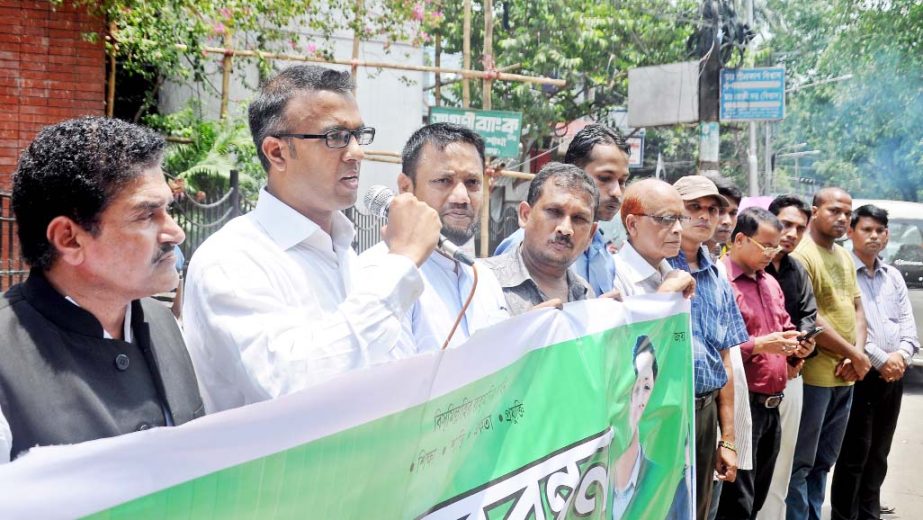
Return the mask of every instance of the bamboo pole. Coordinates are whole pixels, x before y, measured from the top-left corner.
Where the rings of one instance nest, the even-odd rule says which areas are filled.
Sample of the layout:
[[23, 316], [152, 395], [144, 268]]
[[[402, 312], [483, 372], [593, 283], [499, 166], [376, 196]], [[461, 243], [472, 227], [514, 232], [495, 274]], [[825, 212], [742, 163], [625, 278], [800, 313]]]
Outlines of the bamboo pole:
[[353, 92], [355, 93], [358, 83], [357, 79], [358, 67], [358, 61], [361, 41], [359, 29], [360, 25], [360, 19], [364, 6], [364, 0], [356, 0], [355, 14], [356, 18], [355, 22], [354, 33], [352, 44], [352, 55], [351, 75], [354, 87]]
[[[434, 64], [437, 69], [441, 67], [442, 39], [441, 32], [436, 34], [435, 39], [435, 55]], [[435, 106], [441, 106], [442, 97], [441, 80], [441, 72], [435, 72], [435, 90], [434, 94], [435, 100]]]
[[[554, 85], [561, 87], [566, 86], [566, 80], [539, 76], [530, 76], [500, 72], [493, 73], [489, 72], [469, 69], [438, 68], [429, 66], [360, 60], [346, 60], [338, 59], [328, 60], [322, 57], [248, 50], [227, 49], [218, 47], [203, 47], [201, 51], [207, 54], [224, 54], [230, 52], [233, 56], [242, 57], [256, 57], [264, 59], [276, 60], [334, 64], [351, 66], [355, 63], [358, 67], [364, 67], [425, 72], [440, 72], [444, 74], [456, 74], [473, 79], [481, 79], [489, 77], [496, 81], [516, 81], [525, 83]], [[174, 44], [178, 50], [188, 50], [188, 46], [184, 44]]]
[[108, 26], [109, 35], [111, 39], [111, 44], [109, 54], [109, 69], [107, 90], [106, 113], [108, 118], [114, 117], [115, 84], [116, 78], [116, 56], [117, 52], [116, 33], [116, 26], [114, 22], [110, 22]]
[[[464, 0], [463, 42], [463, 65], [464, 69], [471, 70], [471, 61], [470, 57], [471, 51], [470, 47], [471, 29], [471, 0]], [[463, 76], [462, 89], [463, 107], [467, 109], [470, 105], [470, 83], [467, 76]]]
[[[230, 79], [233, 63], [233, 50], [226, 52], [222, 60], [222, 86], [219, 118], [222, 120], [226, 119], [228, 114], [228, 109], [230, 89]], [[226, 29], [223, 37], [223, 43], [226, 49], [232, 49], [232, 38], [229, 30]]]
[[[482, 258], [489, 256], [490, 220], [490, 181], [484, 183], [483, 198], [481, 209], [480, 238], [480, 253]], [[483, 48], [485, 69], [493, 69], [492, 44], [493, 9], [492, 0], [484, 0], [483, 4], [484, 24], [484, 35]], [[488, 76], [483, 79], [482, 102], [482, 109], [487, 110], [492, 109], [492, 81]]]
[[[507, 72], [521, 68], [521, 63], [517, 63], [495, 68], [499, 72]], [[455, 78], [443, 81], [442, 81], [440, 85], [442, 87], [463, 81], [463, 78]], [[437, 86], [435, 84], [423, 87], [423, 91], [432, 90]]]
[[[489, 72], [495, 73], [495, 61], [493, 57], [492, 43], [493, 31], [493, 4], [492, 0], [484, 0], [484, 37], [483, 48], [485, 64], [484, 67]], [[486, 76], [483, 81], [482, 106], [483, 110], [490, 110], [492, 107], [492, 81], [491, 76]]]

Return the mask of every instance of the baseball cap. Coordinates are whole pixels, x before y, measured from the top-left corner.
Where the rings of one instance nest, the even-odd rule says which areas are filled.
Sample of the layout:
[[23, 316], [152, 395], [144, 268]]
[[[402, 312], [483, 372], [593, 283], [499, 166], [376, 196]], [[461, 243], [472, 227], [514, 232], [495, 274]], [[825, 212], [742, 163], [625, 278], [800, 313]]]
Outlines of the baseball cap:
[[676, 181], [673, 185], [680, 194], [682, 199], [686, 201], [697, 199], [703, 197], [714, 197], [718, 202], [721, 207], [728, 207], [729, 203], [727, 199], [720, 194], [716, 186], [712, 181], [705, 177], [700, 175], [691, 175], [682, 177]]

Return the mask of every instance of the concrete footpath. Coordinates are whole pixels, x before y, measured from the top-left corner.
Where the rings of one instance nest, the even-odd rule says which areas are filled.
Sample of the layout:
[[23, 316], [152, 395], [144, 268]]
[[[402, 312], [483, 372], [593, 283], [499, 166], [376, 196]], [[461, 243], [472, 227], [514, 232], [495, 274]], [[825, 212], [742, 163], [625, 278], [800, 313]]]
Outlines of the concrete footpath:
[[[891, 449], [888, 474], [882, 489], [882, 502], [894, 506], [896, 510], [895, 514], [881, 516], [883, 520], [916, 520], [923, 519], [923, 367], [916, 367], [910, 371], [905, 382], [905, 387], [900, 418]], [[829, 485], [832, 478], [832, 472], [828, 482], [828, 502], [824, 507], [824, 519], [830, 519], [829, 504]]]

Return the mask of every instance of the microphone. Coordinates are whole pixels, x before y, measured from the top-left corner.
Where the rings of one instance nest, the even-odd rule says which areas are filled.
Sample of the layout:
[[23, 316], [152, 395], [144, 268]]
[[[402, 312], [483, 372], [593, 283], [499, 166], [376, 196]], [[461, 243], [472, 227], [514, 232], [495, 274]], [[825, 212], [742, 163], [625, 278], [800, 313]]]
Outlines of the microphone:
[[[394, 197], [394, 193], [390, 188], [380, 185], [374, 185], [366, 193], [364, 197], [364, 202], [370, 214], [380, 218], [387, 219], [390, 205]], [[474, 265], [474, 260], [456, 245], [440, 233], [436, 248], [447, 256], [467, 265]]]

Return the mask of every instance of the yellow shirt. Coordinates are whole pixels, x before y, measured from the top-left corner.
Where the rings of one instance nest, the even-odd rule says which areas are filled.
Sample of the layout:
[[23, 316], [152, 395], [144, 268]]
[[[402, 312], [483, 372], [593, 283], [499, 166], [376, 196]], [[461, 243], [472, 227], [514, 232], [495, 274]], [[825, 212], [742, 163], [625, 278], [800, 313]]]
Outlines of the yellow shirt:
[[[855, 300], [861, 295], [857, 282], [855, 266], [849, 252], [839, 245], [834, 245], [832, 252], [818, 246], [807, 233], [802, 241], [792, 254], [805, 268], [812, 282], [818, 309], [818, 315], [826, 320], [847, 342], [854, 344], [856, 340], [856, 323]], [[805, 384], [827, 387], [846, 386], [853, 384], [835, 375], [834, 370], [843, 357], [818, 347], [818, 354], [805, 362], [803, 374]]]

